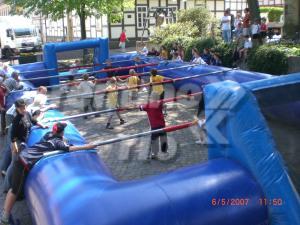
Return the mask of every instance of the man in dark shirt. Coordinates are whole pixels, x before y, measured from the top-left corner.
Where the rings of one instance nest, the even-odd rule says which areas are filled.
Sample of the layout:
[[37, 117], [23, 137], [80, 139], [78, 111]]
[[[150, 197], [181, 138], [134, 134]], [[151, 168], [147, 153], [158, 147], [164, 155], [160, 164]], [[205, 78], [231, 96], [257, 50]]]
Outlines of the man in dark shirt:
[[13, 172], [12, 187], [7, 194], [2, 215], [1, 221], [1, 225], [9, 225], [9, 218], [11, 211], [18, 196], [22, 193], [26, 178], [30, 170], [38, 160], [39, 160], [43, 157], [45, 153], [57, 150], [67, 151], [65, 152], [74, 151], [92, 149], [96, 148], [96, 145], [88, 144], [80, 146], [70, 146], [64, 142], [63, 137], [65, 127], [68, 125], [63, 123], [57, 122], [53, 127], [51, 133], [47, 133], [42, 139], [41, 141], [29, 148], [26, 148], [21, 151], [19, 159], [14, 163], [13, 168]]
[[31, 129], [32, 125], [36, 125], [42, 128], [46, 128], [48, 127], [44, 126], [31, 117], [30, 113], [26, 111], [26, 104], [24, 99], [20, 99], [15, 102], [16, 111], [17, 115], [14, 118], [12, 124], [11, 137], [12, 151], [15, 152], [19, 152], [18, 148], [20, 143], [24, 142], [26, 143], [28, 137]]

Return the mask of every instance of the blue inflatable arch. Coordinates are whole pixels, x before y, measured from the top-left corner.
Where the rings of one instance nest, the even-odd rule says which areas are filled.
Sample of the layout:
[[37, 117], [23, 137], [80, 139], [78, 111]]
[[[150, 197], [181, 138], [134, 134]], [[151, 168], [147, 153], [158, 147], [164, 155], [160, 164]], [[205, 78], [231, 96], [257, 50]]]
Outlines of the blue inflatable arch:
[[[103, 63], [109, 56], [109, 48], [108, 39], [106, 38], [97, 38], [99, 39], [95, 39], [76, 41], [72, 42], [54, 43], [49, 43], [45, 44], [44, 49], [43, 56], [44, 54], [44, 64], [46, 69], [57, 69], [58, 67], [57, 61], [57, 57], [56, 53], [60, 52], [76, 50], [91, 48], [95, 49], [94, 50], [94, 57], [93, 61], [94, 65]], [[59, 83], [59, 78], [54, 78], [50, 79], [50, 85], [60, 84]], [[57, 71], [51, 71], [50, 70], [49, 75], [55, 75]]]

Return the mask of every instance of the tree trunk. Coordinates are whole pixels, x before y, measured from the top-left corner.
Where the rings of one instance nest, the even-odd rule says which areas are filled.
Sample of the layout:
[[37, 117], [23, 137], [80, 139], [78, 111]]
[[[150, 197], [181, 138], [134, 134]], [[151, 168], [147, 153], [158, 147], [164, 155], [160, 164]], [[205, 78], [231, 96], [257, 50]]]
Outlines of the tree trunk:
[[69, 12], [67, 12], [67, 41], [73, 41], [73, 23], [72, 14]]
[[[83, 40], [87, 38], [86, 33], [86, 26], [85, 22], [86, 18], [85, 6], [84, 4], [80, 6], [80, 13], [78, 13], [80, 19], [81, 35], [81, 40]], [[83, 64], [87, 64], [88, 60], [88, 49], [83, 49], [83, 56], [82, 58]]]
[[81, 40], [87, 39], [86, 38], [86, 26], [85, 22], [86, 18], [84, 8], [79, 15], [80, 19], [81, 35]]
[[285, 19], [283, 30], [283, 36], [286, 38], [290, 38], [294, 39], [295, 38], [299, 39], [300, 37], [299, 33], [300, 31], [300, 0], [285, 0], [285, 13], [284, 11], [285, 17], [284, 21]]
[[252, 21], [256, 21], [254, 20], [258, 19], [260, 20], [261, 19], [260, 17], [260, 13], [258, 0], [247, 0], [248, 5], [250, 10], [251, 18]]

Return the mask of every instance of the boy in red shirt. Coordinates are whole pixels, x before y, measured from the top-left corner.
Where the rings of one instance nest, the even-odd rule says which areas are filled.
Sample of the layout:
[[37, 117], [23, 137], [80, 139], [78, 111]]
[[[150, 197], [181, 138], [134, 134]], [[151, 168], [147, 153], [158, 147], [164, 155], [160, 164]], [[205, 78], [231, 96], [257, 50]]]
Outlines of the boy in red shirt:
[[[165, 122], [163, 112], [163, 102], [161, 101], [157, 101], [159, 97], [154, 95], [153, 98], [154, 101], [150, 103], [138, 106], [140, 110], [143, 111], [147, 112], [148, 117], [151, 129], [151, 130], [155, 130], [160, 129], [165, 127]], [[160, 143], [161, 150], [163, 153], [167, 153], [168, 148], [167, 137], [167, 133], [164, 131], [162, 131], [158, 133], [151, 134], [151, 149], [149, 153], [149, 159], [155, 159], [159, 158], [157, 157], [159, 150], [159, 141]]]

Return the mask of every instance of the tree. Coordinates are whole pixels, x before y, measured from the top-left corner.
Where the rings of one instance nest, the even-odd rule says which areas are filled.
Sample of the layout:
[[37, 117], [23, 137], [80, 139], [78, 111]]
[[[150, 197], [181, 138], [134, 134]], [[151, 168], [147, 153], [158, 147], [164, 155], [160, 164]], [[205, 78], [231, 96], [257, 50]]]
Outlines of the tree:
[[254, 21], [257, 19], [260, 19], [260, 13], [258, 0], [247, 0], [248, 5], [250, 10], [251, 16], [251, 20]]
[[284, 33], [284, 37], [289, 38], [295, 38], [299, 39], [300, 37], [299, 33], [300, 29], [300, 0], [286, 0], [285, 3], [285, 20], [283, 29]]
[[57, 20], [63, 18], [65, 14], [69, 14], [74, 10], [80, 18], [81, 34], [81, 39], [86, 39], [86, 30], [85, 21], [87, 17], [92, 15], [97, 17], [103, 15], [113, 14], [115, 13], [119, 15], [122, 13], [123, 4], [124, 6], [129, 7], [134, 5], [134, 0], [4, 0], [9, 4], [15, 7], [22, 7], [25, 14], [40, 13], [50, 16], [53, 20]]

